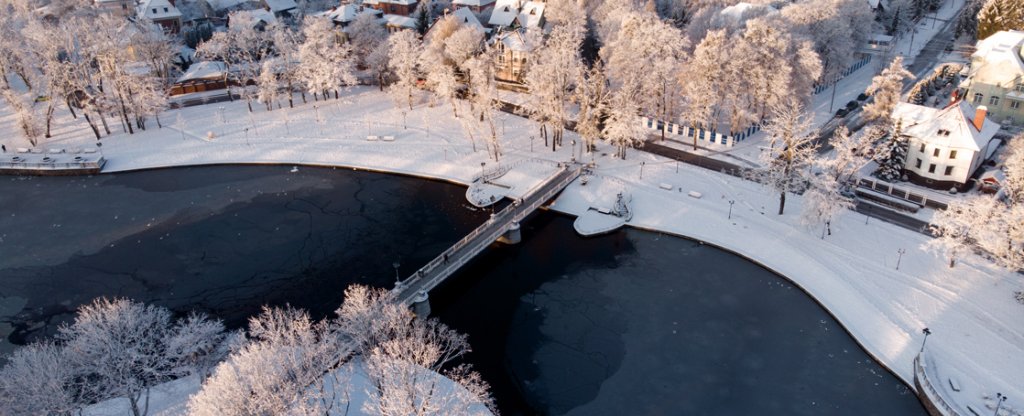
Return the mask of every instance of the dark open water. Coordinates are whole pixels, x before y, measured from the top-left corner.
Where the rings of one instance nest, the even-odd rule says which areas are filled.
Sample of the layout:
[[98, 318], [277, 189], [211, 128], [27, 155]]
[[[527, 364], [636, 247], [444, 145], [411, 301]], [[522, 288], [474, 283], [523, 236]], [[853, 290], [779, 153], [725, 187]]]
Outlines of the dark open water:
[[[921, 415], [924, 411], [908, 388], [868, 357], [824, 310], [787, 281], [737, 256], [683, 239], [629, 230], [598, 238], [577, 238], [567, 217], [543, 211], [526, 222], [522, 245], [493, 247], [431, 296], [435, 315], [468, 335], [475, 350], [470, 359], [492, 385], [503, 414], [625, 415], [630, 414], [740, 414]], [[347, 170], [252, 166], [184, 168], [79, 178], [0, 178], [0, 334], [6, 339], [0, 349], [48, 335], [80, 305], [98, 296], [124, 296], [169, 307], [177, 311], [202, 310], [238, 327], [262, 305], [295, 305], [326, 317], [340, 304], [343, 288], [352, 282], [391, 287], [396, 260], [404, 277], [487, 218], [485, 213], [466, 209], [463, 188], [437, 182]]]

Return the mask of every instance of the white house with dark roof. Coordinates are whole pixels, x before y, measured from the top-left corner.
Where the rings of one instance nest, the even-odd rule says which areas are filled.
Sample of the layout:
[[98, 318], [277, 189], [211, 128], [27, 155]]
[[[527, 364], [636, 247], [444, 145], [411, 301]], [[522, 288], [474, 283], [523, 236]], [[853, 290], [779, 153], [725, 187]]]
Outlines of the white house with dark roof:
[[960, 86], [964, 93], [964, 98], [971, 101], [974, 105], [984, 105], [989, 109], [990, 117], [1003, 124], [1024, 126], [1024, 48], [1024, 31], [1000, 31], [977, 43], [977, 50], [972, 56], [968, 75]]
[[136, 8], [136, 14], [138, 18], [150, 20], [154, 23], [163, 27], [166, 32], [173, 33], [179, 33], [182, 22], [182, 15], [171, 0], [142, 0]]
[[900, 102], [893, 111], [893, 119], [901, 123], [902, 136], [908, 139], [908, 150], [904, 171], [912, 182], [931, 188], [946, 190], [953, 188], [963, 190], [983, 162], [989, 158], [997, 145], [992, 141], [1001, 126], [986, 117], [987, 109], [983, 106], [976, 109], [963, 99], [940, 109]]

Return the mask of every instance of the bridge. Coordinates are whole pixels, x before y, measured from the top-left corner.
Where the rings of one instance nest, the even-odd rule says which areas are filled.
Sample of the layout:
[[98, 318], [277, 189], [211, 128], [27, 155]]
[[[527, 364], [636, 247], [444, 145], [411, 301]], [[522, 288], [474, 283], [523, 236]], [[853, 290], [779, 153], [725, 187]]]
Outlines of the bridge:
[[413, 307], [417, 314], [425, 315], [429, 314], [428, 293], [480, 253], [492, 243], [499, 240], [511, 243], [519, 243], [520, 222], [549, 201], [580, 176], [583, 171], [583, 165], [576, 163], [571, 164], [561, 163], [557, 171], [523, 197], [495, 214], [491, 218], [429, 262], [410, 277], [396, 284], [394, 291], [399, 302]]

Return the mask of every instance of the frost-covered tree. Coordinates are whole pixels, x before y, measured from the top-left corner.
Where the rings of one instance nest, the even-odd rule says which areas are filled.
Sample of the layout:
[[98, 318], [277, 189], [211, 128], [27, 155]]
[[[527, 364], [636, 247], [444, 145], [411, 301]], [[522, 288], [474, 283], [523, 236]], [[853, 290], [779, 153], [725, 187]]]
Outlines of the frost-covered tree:
[[[736, 73], [722, 67], [722, 62], [729, 62], [729, 47], [726, 30], [715, 30], [708, 33], [697, 47], [679, 75], [679, 83], [685, 98], [680, 119], [686, 120], [692, 129], [702, 128], [713, 129], [717, 123], [717, 117], [725, 95], [734, 81], [732, 77]], [[697, 149], [698, 134], [693, 134], [693, 149]]]
[[607, 81], [604, 72], [603, 64], [599, 59], [591, 69], [585, 72], [577, 83], [576, 94], [576, 100], [579, 104], [579, 111], [577, 117], [576, 131], [584, 142], [587, 152], [594, 152], [596, 141], [602, 137], [601, 124], [606, 110], [608, 97]]
[[[277, 78], [279, 86], [283, 87], [284, 91], [289, 103], [289, 108], [294, 107], [293, 96], [295, 89], [295, 85], [298, 81], [297, 71], [299, 66], [299, 60], [298, 51], [300, 43], [299, 34], [289, 25], [275, 23], [269, 27], [270, 34], [276, 54]], [[301, 94], [303, 101], [306, 101], [304, 89]]]
[[891, 125], [892, 113], [900, 99], [904, 80], [914, 76], [904, 68], [902, 57], [897, 56], [886, 69], [872, 79], [872, 84], [864, 91], [872, 97], [872, 101], [864, 106], [863, 111], [865, 118], [884, 126]]
[[531, 56], [531, 61], [524, 78], [526, 84], [530, 91], [525, 106], [532, 119], [538, 121], [541, 127], [540, 134], [547, 145], [547, 128], [549, 123], [553, 129], [552, 151], [561, 143], [561, 139], [569, 114], [567, 106], [570, 105], [571, 90], [577, 81], [581, 78], [584, 67], [580, 52], [584, 34], [583, 22], [574, 21], [554, 27], [541, 46], [535, 49]]
[[303, 33], [305, 40], [299, 48], [298, 56], [300, 63], [298, 69], [298, 76], [308, 91], [313, 93], [315, 99], [317, 93], [323, 94], [325, 99], [330, 92], [334, 91], [336, 98], [338, 89], [343, 86], [356, 84], [355, 67], [352, 56], [352, 50], [350, 45], [341, 41], [338, 33], [334, 28], [330, 20], [316, 17], [308, 17], [304, 20]]
[[488, 46], [478, 55], [470, 59], [465, 65], [469, 73], [469, 91], [472, 113], [482, 132], [482, 136], [486, 137], [486, 141], [490, 156], [498, 162], [502, 153], [500, 138], [497, 130], [495, 114], [500, 107], [500, 102], [496, 82], [494, 78], [496, 72], [494, 50]]
[[771, 146], [762, 150], [759, 159], [762, 168], [752, 171], [753, 178], [775, 192], [779, 192], [779, 215], [783, 215], [787, 193], [798, 192], [805, 189], [811, 166], [816, 156], [816, 147], [812, 142], [815, 135], [811, 128], [813, 121], [800, 104], [791, 101], [777, 104], [771, 109], [772, 116], [763, 129], [770, 139]]
[[388, 41], [388, 46], [389, 55], [388, 66], [395, 79], [393, 83], [388, 87], [388, 92], [398, 107], [412, 109], [414, 102], [414, 96], [419, 78], [417, 68], [420, 51], [422, 44], [414, 32], [406, 31], [400, 31], [391, 35]]
[[[370, 381], [369, 399], [362, 410], [370, 414], [395, 415], [461, 414], [478, 415], [494, 409], [487, 385], [469, 366], [457, 362], [471, 350], [466, 337], [447, 327], [435, 318], [417, 317], [406, 307], [396, 302], [392, 294], [383, 290], [354, 286], [346, 290], [345, 301], [338, 313], [336, 324], [340, 336], [354, 341], [365, 360], [367, 375]], [[448, 379], [438, 378], [437, 373]]]
[[844, 196], [854, 185], [853, 181], [857, 171], [867, 160], [862, 156], [866, 145], [865, 140], [852, 137], [845, 126], [839, 126], [829, 141], [835, 152], [830, 156], [820, 156], [814, 159], [812, 166], [813, 175], [808, 177], [808, 188], [803, 195], [802, 221], [807, 225], [816, 226], [824, 224], [826, 233], [831, 236], [831, 222], [855, 204]]
[[452, 107], [454, 117], [458, 118], [458, 103], [457, 99], [462, 83], [457, 75], [466, 75], [465, 63], [479, 51], [482, 45], [483, 35], [479, 30], [467, 25], [463, 25], [453, 16], [449, 16], [436, 23], [430, 32], [423, 51], [420, 57], [420, 68], [425, 73], [427, 86], [433, 91], [435, 96], [443, 101], [449, 101]]
[[981, 9], [985, 4], [985, 0], [968, 0], [961, 13], [959, 13], [954, 29], [954, 33], [956, 37], [967, 36], [973, 39], [977, 38], [978, 19], [978, 15]]
[[649, 115], [668, 122], [678, 113], [678, 73], [680, 64], [686, 59], [685, 50], [687, 40], [683, 36], [680, 30], [649, 13], [632, 12], [623, 17], [616, 36], [602, 47], [600, 54], [606, 65], [606, 71], [613, 89], [618, 94], [627, 96], [617, 102], [628, 102], [637, 104], [638, 115]]
[[65, 415], [79, 409], [85, 402], [87, 398], [77, 396], [80, 390], [74, 369], [62, 348], [50, 342], [42, 342], [21, 347], [8, 357], [6, 363], [0, 371], [0, 413], [12, 415]]
[[377, 17], [374, 13], [361, 13], [348, 27], [349, 44], [351, 44], [353, 56], [358, 66], [366, 67], [370, 55], [383, 44], [387, 41], [388, 33]]
[[1024, 4], [1017, 0], [987, 0], [978, 12], [977, 19], [977, 35], [978, 39], [984, 39], [1000, 31], [1009, 30], [1024, 30]]
[[260, 74], [257, 82], [259, 90], [258, 96], [258, 100], [263, 103], [268, 111], [273, 110], [273, 103], [277, 100], [280, 95], [280, 89], [281, 85], [277, 76], [279, 70], [277, 67], [278, 60], [274, 59], [267, 59], [262, 63]]
[[219, 322], [199, 325], [195, 322], [175, 325], [169, 310], [124, 299], [110, 300], [101, 298], [80, 308], [72, 324], [60, 328], [58, 337], [64, 344], [67, 357], [77, 371], [78, 376], [90, 381], [85, 387], [90, 396], [99, 398], [124, 397], [128, 399], [131, 413], [136, 416], [145, 415], [148, 411], [148, 391], [152, 386], [180, 376], [196, 373], [198, 369], [193, 366], [197, 357], [205, 358], [211, 351], [207, 346], [219, 342], [216, 338], [224, 330]]
[[893, 182], [898, 180], [902, 177], [909, 145], [907, 138], [902, 135], [902, 121], [898, 119], [895, 125], [887, 140], [880, 151], [876, 152], [875, 157], [878, 162], [879, 166], [874, 173], [875, 176], [887, 182]]
[[305, 311], [287, 308], [266, 308], [249, 322], [249, 340], [215, 369], [212, 375], [205, 381], [201, 390], [188, 401], [189, 414], [200, 416], [226, 416], [295, 414], [302, 415], [327, 414], [336, 402], [335, 394], [342, 393], [344, 387], [336, 384], [332, 390], [325, 389], [325, 373], [336, 364], [345, 352], [324, 324], [318, 324], [311, 320]]

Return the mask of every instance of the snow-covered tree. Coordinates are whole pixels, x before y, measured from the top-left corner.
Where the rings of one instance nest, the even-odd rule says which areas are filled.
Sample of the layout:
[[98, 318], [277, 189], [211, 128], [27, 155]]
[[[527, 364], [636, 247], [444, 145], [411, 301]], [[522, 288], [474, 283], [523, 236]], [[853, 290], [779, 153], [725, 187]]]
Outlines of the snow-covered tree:
[[985, 0], [968, 0], [961, 13], [959, 13], [954, 29], [954, 33], [956, 37], [967, 36], [973, 39], [977, 38], [978, 18], [978, 13], [985, 4]]
[[192, 366], [196, 359], [204, 359], [209, 352], [208, 346], [222, 329], [219, 323], [174, 325], [167, 309], [123, 299], [110, 300], [101, 298], [80, 308], [73, 323], [59, 329], [58, 338], [63, 342], [68, 359], [77, 371], [77, 376], [90, 381], [84, 387], [88, 396], [101, 398], [124, 397], [128, 399], [131, 413], [136, 416], [145, 415], [148, 411], [148, 390], [153, 386], [179, 376], [195, 373], [197, 369]]
[[500, 107], [497, 85], [494, 77], [496, 72], [494, 50], [487, 46], [481, 53], [468, 60], [465, 66], [469, 73], [469, 91], [472, 113], [482, 131], [481, 135], [485, 137], [490, 156], [498, 162], [502, 153], [500, 138], [497, 130], [495, 114]]
[[[289, 103], [289, 108], [294, 107], [293, 96], [298, 77], [297, 72], [299, 65], [299, 60], [298, 51], [300, 43], [299, 34], [294, 31], [291, 26], [277, 23], [269, 27], [270, 34], [276, 54], [277, 78], [279, 86], [283, 87], [284, 91]], [[305, 93], [303, 89], [302, 94], [302, 98], [305, 103]]]
[[329, 19], [313, 17], [308, 17], [304, 20], [303, 29], [304, 41], [299, 49], [298, 55], [300, 62], [298, 69], [298, 75], [308, 91], [314, 93], [314, 99], [317, 93], [323, 93], [326, 100], [328, 93], [334, 90], [336, 97], [339, 87], [356, 84], [355, 70], [351, 46], [341, 41], [338, 33]]
[[548, 144], [547, 128], [549, 124], [553, 131], [552, 150], [559, 144], [569, 115], [568, 107], [572, 88], [581, 77], [584, 67], [580, 53], [584, 32], [581, 22], [575, 21], [554, 27], [541, 46], [534, 49], [524, 80], [530, 91], [524, 106], [532, 119], [540, 123], [540, 135]]
[[978, 12], [977, 19], [977, 35], [978, 39], [984, 39], [1000, 31], [1009, 30], [1024, 30], [1024, 4], [1017, 0], [987, 0]]
[[843, 195], [853, 188], [854, 175], [867, 159], [862, 156], [865, 144], [863, 140], [852, 137], [845, 126], [839, 126], [829, 141], [834, 150], [832, 157], [820, 156], [814, 159], [812, 165], [813, 174], [808, 177], [808, 187], [803, 196], [802, 222], [811, 226], [824, 225], [826, 233], [831, 236], [831, 222], [841, 214], [853, 206], [854, 202]]
[[407, 107], [411, 110], [414, 103], [414, 96], [419, 78], [417, 68], [420, 50], [422, 45], [415, 33], [408, 31], [400, 31], [391, 35], [388, 41], [389, 56], [388, 65], [396, 80], [388, 87], [388, 91], [398, 107]]
[[420, 59], [420, 69], [425, 72], [427, 85], [438, 99], [451, 102], [454, 117], [458, 117], [458, 105], [457, 98], [461, 84], [456, 74], [466, 74], [465, 63], [478, 52], [482, 46], [483, 34], [477, 29], [467, 25], [463, 25], [453, 16], [449, 16], [435, 23], [434, 29], [430, 32]]
[[76, 384], [76, 374], [63, 349], [58, 345], [48, 342], [42, 342], [21, 347], [8, 357], [6, 363], [0, 371], [0, 413], [12, 415], [62, 415], [69, 414], [81, 407], [87, 398], [78, 396], [79, 388]]
[[[686, 121], [692, 129], [701, 128], [714, 129], [717, 123], [717, 117], [724, 96], [734, 81], [731, 77], [735, 73], [722, 67], [722, 62], [729, 62], [729, 47], [726, 30], [715, 30], [708, 33], [695, 50], [692, 57], [685, 65], [679, 76], [679, 82], [685, 99], [680, 118]], [[693, 134], [693, 149], [697, 149], [698, 134]]]
[[899, 180], [903, 175], [909, 143], [902, 133], [902, 121], [898, 119], [884, 146], [880, 151], [876, 152], [875, 157], [878, 162], [879, 166], [874, 175], [885, 181], [892, 182]]
[[873, 78], [872, 83], [865, 91], [873, 100], [864, 106], [863, 111], [865, 118], [885, 126], [891, 125], [892, 113], [900, 99], [904, 80], [914, 76], [904, 68], [902, 57], [897, 56], [884, 71]]
[[377, 17], [374, 13], [361, 13], [348, 27], [347, 31], [352, 49], [353, 56], [357, 64], [366, 68], [369, 56], [383, 44], [387, 41], [388, 33]]
[[281, 86], [277, 74], [279, 70], [277, 67], [278, 60], [274, 59], [268, 59], [263, 62], [257, 83], [259, 89], [258, 100], [263, 103], [268, 111], [273, 110], [273, 103], [277, 100], [280, 95], [280, 90]]
[[791, 101], [777, 104], [771, 109], [772, 115], [764, 129], [770, 139], [771, 146], [762, 150], [759, 159], [762, 168], [752, 171], [753, 178], [779, 195], [779, 216], [784, 213], [786, 194], [801, 191], [805, 189], [811, 166], [816, 156], [816, 147], [812, 142], [816, 134], [812, 131], [812, 120], [800, 104]]
[[201, 390], [189, 400], [189, 414], [200, 416], [224, 416], [296, 414], [303, 415], [326, 414], [336, 401], [332, 394], [345, 387], [337, 385], [330, 391], [324, 388], [325, 373], [337, 363], [344, 352], [324, 325], [313, 322], [306, 312], [292, 308], [264, 308], [261, 314], [250, 319], [249, 330], [250, 340], [215, 369], [212, 375], [205, 381]]
[[606, 108], [608, 96], [607, 82], [604, 72], [603, 64], [599, 59], [590, 70], [586, 71], [577, 83], [576, 94], [576, 100], [579, 104], [579, 111], [577, 117], [576, 131], [584, 142], [587, 152], [594, 152], [596, 141], [601, 138], [601, 124]]
[[[392, 293], [379, 289], [372, 289], [361, 286], [352, 286], [346, 290], [345, 301], [339, 310], [336, 325], [339, 335], [356, 343], [364, 358], [370, 383], [369, 400], [362, 410], [370, 414], [393, 415], [463, 414], [485, 414], [488, 408], [493, 409], [493, 401], [488, 392], [488, 385], [466, 364], [457, 365], [460, 358], [471, 350], [466, 337], [447, 327], [435, 318], [417, 317], [406, 307], [396, 302]], [[455, 384], [451, 385], [436, 374], [443, 375]]]

